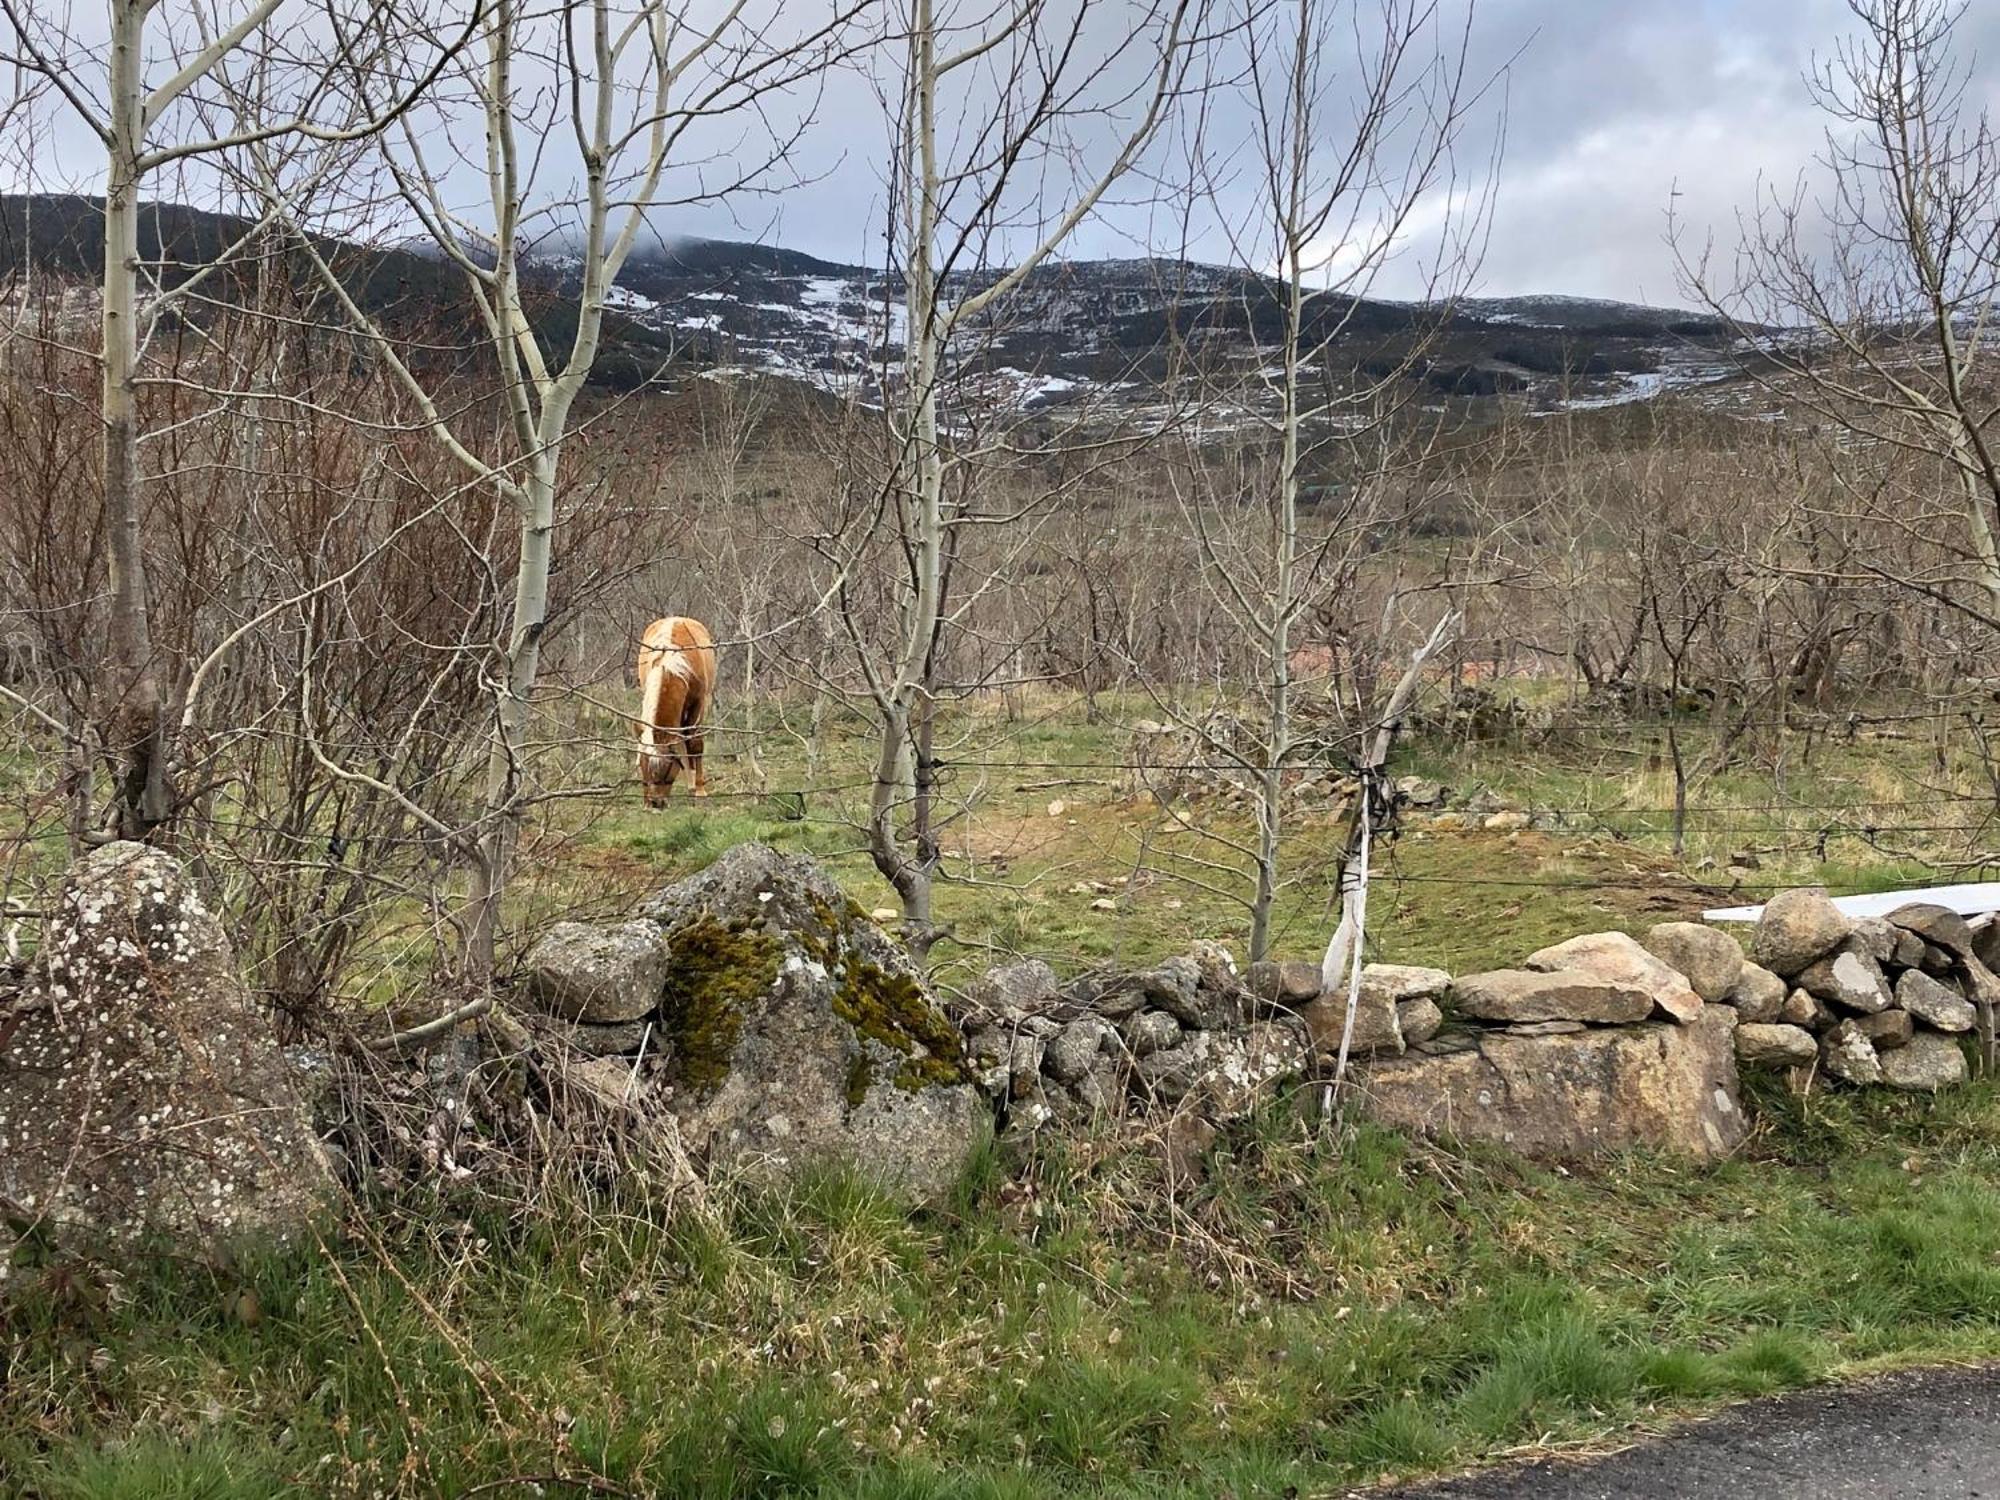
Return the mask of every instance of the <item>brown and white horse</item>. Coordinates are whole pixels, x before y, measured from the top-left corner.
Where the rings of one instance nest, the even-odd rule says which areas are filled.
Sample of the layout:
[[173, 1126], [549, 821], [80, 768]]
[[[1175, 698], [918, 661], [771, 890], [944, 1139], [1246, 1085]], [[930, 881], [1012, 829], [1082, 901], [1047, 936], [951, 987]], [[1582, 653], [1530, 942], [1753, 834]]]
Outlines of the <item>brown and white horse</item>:
[[714, 694], [716, 678], [716, 652], [708, 628], [693, 618], [674, 616], [656, 620], [644, 631], [637, 659], [637, 674], [642, 700], [638, 729], [638, 771], [647, 806], [663, 805], [683, 763], [690, 772], [696, 798], [707, 794], [701, 726]]

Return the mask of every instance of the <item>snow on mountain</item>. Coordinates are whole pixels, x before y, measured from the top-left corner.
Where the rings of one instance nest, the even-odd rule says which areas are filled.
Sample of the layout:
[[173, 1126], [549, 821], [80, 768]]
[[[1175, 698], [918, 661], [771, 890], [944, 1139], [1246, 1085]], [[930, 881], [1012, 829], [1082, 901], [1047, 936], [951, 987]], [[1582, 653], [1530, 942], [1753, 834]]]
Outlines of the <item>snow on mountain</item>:
[[[1242, 271], [1162, 259], [1052, 263], [1036, 270], [963, 337], [954, 353], [984, 399], [1018, 410], [1115, 408], [1129, 413], [1157, 401], [1163, 383], [1198, 366], [1209, 386], [1234, 386], [1245, 411], [1267, 407], [1279, 302], [1271, 282]], [[1427, 401], [1457, 402], [1472, 411], [1511, 401], [1530, 411], [1588, 410], [1647, 400], [1729, 381], [1739, 373], [1739, 350], [1720, 323], [1682, 310], [1559, 295], [1469, 299], [1450, 310], [1326, 295], [1308, 304], [1329, 342], [1314, 378], [1357, 390], [1394, 371], [1415, 382]], [[761, 246], [689, 240], [633, 260], [620, 279], [620, 311], [649, 327], [697, 340], [706, 360], [796, 379], [830, 390], [868, 392], [900, 376], [907, 328], [900, 276]], [[945, 293], [958, 297], [991, 285], [999, 272], [982, 268], [949, 276]]]

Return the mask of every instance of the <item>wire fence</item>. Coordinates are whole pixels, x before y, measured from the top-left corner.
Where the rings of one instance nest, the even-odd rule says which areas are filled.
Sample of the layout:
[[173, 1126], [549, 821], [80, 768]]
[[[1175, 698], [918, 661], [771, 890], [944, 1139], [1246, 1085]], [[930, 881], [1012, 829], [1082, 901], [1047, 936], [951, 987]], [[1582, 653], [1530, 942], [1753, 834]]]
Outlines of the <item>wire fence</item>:
[[[1604, 776], [1605, 795], [1536, 796], [1531, 789], [1497, 801], [1456, 797], [1443, 808], [1419, 808], [1391, 789], [1376, 879], [1392, 887], [1565, 893], [1615, 891], [1760, 898], [1798, 883], [1799, 868], [1847, 860], [1827, 883], [1837, 894], [1879, 888], [1884, 877], [1929, 882], [2000, 869], [2000, 787], [1972, 784], [1979, 758], [1970, 756], [1954, 776], [1902, 763], [1877, 796], [1816, 782], [1798, 791], [1745, 792], [1740, 783], [1706, 801], [1698, 784], [1679, 805], [1618, 794], [1619, 777]], [[1259, 782], [1274, 769], [1250, 754], [1216, 754], [1198, 726], [1178, 725], [1180, 754], [999, 752], [965, 744], [937, 754], [924, 770], [939, 822], [963, 830], [989, 809], [1022, 814], [1001, 799], [1055, 786], [1084, 789], [1072, 800], [1153, 828], [1130, 846], [1081, 846], [1022, 878], [1050, 885], [1105, 873], [1211, 888], [1244, 862]], [[421, 827], [350, 831], [319, 818], [259, 816], [226, 788], [187, 815], [190, 835], [219, 845], [259, 843], [275, 865], [337, 867], [369, 850], [441, 852], [449, 840]], [[876, 779], [833, 757], [824, 774], [792, 773], [721, 787], [680, 805], [757, 811], [760, 823], [798, 825], [823, 841], [840, 831], [862, 852]], [[1420, 762], [1433, 768], [1473, 749], [1484, 762], [1541, 756], [1551, 735], [1581, 736], [1587, 753], [1655, 753], [1670, 730], [1660, 722], [1546, 717], [1495, 733], [1458, 734], [1433, 719], [1413, 735]], [[607, 754], [632, 755], [628, 738], [583, 732], [549, 739], [577, 779], [530, 790], [537, 802], [578, 805], [576, 820], [556, 819], [550, 849], [589, 840], [588, 820], [623, 801], [635, 804], [645, 781], [636, 774], [592, 777]], [[1386, 726], [1366, 723], [1310, 738], [1306, 757], [1278, 764], [1293, 824], [1322, 825], [1351, 807], [1361, 788], [1352, 752]], [[1755, 726], [1787, 735], [1822, 736], [1927, 723], [1946, 750], [1970, 736], [1990, 767], [1993, 720], [1980, 707], [1957, 703], [1922, 711], [1726, 720], [1728, 733]], [[1430, 839], [1539, 836], [1518, 872], [1496, 872], [1474, 861], [1452, 870], [1449, 850], [1415, 861], [1398, 850], [1412, 832]], [[1339, 875], [1339, 845], [1318, 834], [1292, 845], [1289, 886], [1324, 889], [1329, 908]], [[706, 758], [738, 769], [755, 760], [756, 748], [799, 740], [788, 727], [721, 726], [745, 746]], [[30, 846], [53, 853], [72, 836], [58, 824], [0, 835], [0, 850]], [[996, 884], [947, 840], [939, 875], [946, 883]], [[8, 920], [32, 920], [40, 909], [26, 885], [9, 890]], [[1659, 860], [1658, 868], [1614, 868], [1611, 851], [1621, 849]], [[1209, 836], [1219, 845], [1215, 862], [1196, 858], [1182, 840]], [[992, 741], [1039, 732], [1039, 726], [993, 725], [982, 731]], [[908, 820], [908, 788], [888, 798], [898, 819]], [[1705, 720], [1677, 728], [1685, 734], [1714, 728]], [[1211, 797], [1217, 787], [1233, 787], [1232, 800]], [[1310, 919], [1293, 909], [1286, 925]]]

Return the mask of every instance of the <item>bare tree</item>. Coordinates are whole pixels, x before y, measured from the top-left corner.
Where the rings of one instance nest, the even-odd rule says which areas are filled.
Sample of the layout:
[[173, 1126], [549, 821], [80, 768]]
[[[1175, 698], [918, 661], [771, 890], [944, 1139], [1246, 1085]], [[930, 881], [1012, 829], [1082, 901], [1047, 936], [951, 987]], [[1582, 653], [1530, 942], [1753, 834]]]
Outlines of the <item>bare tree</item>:
[[[766, 175], [812, 116], [808, 107], [763, 152], [743, 151], [721, 175], [676, 176], [691, 140], [708, 150], [704, 131], [817, 74], [861, 7], [836, 4], [816, 23], [791, 32], [737, 0], [710, 15], [675, 0], [571, 0], [543, 9], [497, 0], [480, 12], [476, 51], [379, 145], [396, 203], [411, 213], [463, 281], [500, 396], [501, 418], [490, 446], [464, 432], [423, 372], [351, 292], [309, 235], [297, 240], [352, 324], [416, 405], [424, 427], [470, 478], [501, 496], [515, 518], [510, 588], [489, 660], [476, 663], [494, 696], [481, 811], [449, 836], [471, 872], [465, 942], [467, 1005], [481, 1005], [490, 992], [499, 904], [508, 882], [524, 809], [541, 793], [528, 766], [533, 705], [550, 623], [550, 590], [559, 534], [582, 520], [588, 508], [563, 495], [564, 454], [579, 427], [578, 404], [602, 347], [617, 279], [639, 244], [659, 242], [647, 216], [662, 207], [728, 198]], [[537, 240], [552, 240], [574, 257], [574, 314], [559, 337], [534, 305], [556, 300], [530, 259]], [[566, 187], [544, 163], [545, 139], [566, 130], [583, 167], [580, 187]], [[453, 162], [450, 124], [466, 115], [481, 121], [481, 152]], [[454, 186], [475, 170], [485, 192], [477, 225], [455, 206]], [[293, 209], [273, 173], [262, 182], [279, 211]]]
[[[930, 815], [934, 781], [933, 723], [942, 633], [954, 609], [947, 600], [954, 556], [968, 529], [1002, 524], [1002, 517], [975, 514], [965, 500], [977, 464], [1009, 450], [1001, 436], [982, 443], [967, 434], [968, 409], [952, 406], [970, 365], [969, 345], [1139, 162], [1181, 89], [1199, 37], [1197, 0], [1146, 0], [1117, 22], [1124, 39], [1097, 47], [1089, 6], [939, 7], [935, 0], [907, 0], [899, 25], [905, 53], [897, 94], [887, 102], [893, 125], [891, 256], [901, 280], [902, 359], [885, 384], [890, 463], [876, 498], [860, 497], [853, 534], [831, 540], [844, 577], [858, 548], [887, 531], [901, 553], [886, 642], [870, 642], [855, 614], [856, 594], [842, 582], [834, 591], [864, 674], [877, 742], [866, 834], [873, 861], [902, 901], [905, 941], [925, 953], [939, 936], [931, 899], [940, 851]], [[982, 269], [996, 252], [1013, 261], [1004, 272]]]
[[[1491, 186], [1458, 182], [1452, 153], [1480, 92], [1466, 78], [1469, 7], [1455, 33], [1436, 0], [1291, 0], [1278, 6], [1251, 5], [1242, 17], [1242, 92], [1251, 123], [1247, 161], [1208, 168], [1203, 185], [1245, 277], [1238, 314], [1252, 341], [1248, 380], [1220, 387], [1213, 372], [1199, 372], [1209, 398], [1249, 426], [1253, 466], [1197, 464], [1181, 498], [1204, 561], [1201, 577], [1256, 653], [1260, 733], [1208, 744], [1219, 757], [1241, 759], [1256, 788], [1249, 956], [1266, 957], [1277, 889], [1287, 765], [1298, 744], [1293, 715], [1295, 627], [1306, 611], [1323, 606], [1380, 513], [1388, 471], [1409, 457], [1386, 438], [1428, 342], [1476, 265], [1473, 250]], [[1415, 216], [1428, 210], [1442, 223], [1423, 263], [1433, 312], [1381, 372], [1336, 367], [1332, 355], [1385, 265], [1404, 246]], [[1302, 517], [1302, 492], [1314, 481], [1339, 498]], [[1209, 161], [1208, 141], [1197, 132], [1194, 156]], [[1232, 527], [1222, 517], [1232, 511], [1251, 524]]]
[[1684, 281], [1691, 293], [1734, 324], [1754, 354], [1747, 368], [1791, 400], [1826, 418], [1845, 439], [1935, 461], [1948, 477], [1963, 531], [1955, 563], [1900, 579], [1908, 587], [2000, 627], [2000, 397], [1977, 370], [1992, 344], [1994, 299], [2000, 288], [2000, 140], [1974, 94], [1957, 30], [1967, 8], [1957, 0], [1849, 0], [1857, 33], [1815, 64], [1806, 81], [1829, 123], [1817, 190], [1802, 181], [1790, 197], [1768, 196], [1746, 218], [1733, 272], [1721, 271], [1677, 229], [1674, 239]]
[[[11, 0], [0, 0], [19, 64], [44, 77], [101, 143], [105, 154], [101, 350], [102, 479], [109, 562], [109, 652], [98, 687], [98, 727], [116, 775], [115, 818], [121, 837], [144, 837], [172, 816], [168, 694], [152, 632], [137, 399], [141, 352], [168, 307], [188, 294], [191, 280], [160, 292], [141, 309], [140, 196], [155, 176], [172, 165], [293, 137], [349, 142], [379, 132], [422, 92], [464, 32], [438, 52], [417, 46], [395, 7], [327, 7], [323, 11], [281, 0], [259, 0], [227, 24], [204, 5], [191, 6], [180, 27], [157, 25], [157, 0], [110, 0], [107, 39], [101, 49], [87, 46], [69, 15]], [[186, 127], [191, 118], [199, 125], [201, 94], [228, 62], [251, 53], [283, 54], [292, 77], [307, 79], [283, 111], [220, 135]], [[411, 88], [371, 105], [335, 82], [349, 71], [379, 68], [390, 58], [415, 74]], [[326, 23], [325, 45], [313, 45], [307, 21]]]

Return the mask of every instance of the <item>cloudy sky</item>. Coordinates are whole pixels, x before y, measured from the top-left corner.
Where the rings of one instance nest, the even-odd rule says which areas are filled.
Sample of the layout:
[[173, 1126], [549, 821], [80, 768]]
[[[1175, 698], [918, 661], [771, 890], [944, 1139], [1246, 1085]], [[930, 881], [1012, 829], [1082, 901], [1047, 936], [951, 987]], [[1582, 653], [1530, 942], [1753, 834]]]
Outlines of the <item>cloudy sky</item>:
[[[1734, 244], [1736, 208], [1755, 199], [1759, 174], [1789, 188], [1823, 147], [1823, 128], [1801, 78], [1807, 67], [1852, 28], [1845, 0], [1479, 0], [1473, 17], [1471, 75], [1498, 78], [1504, 90], [1504, 153], [1477, 290], [1491, 295], [1555, 292], [1664, 303], [1682, 302], [1664, 236], [1670, 197], [1691, 232]], [[861, 261], [879, 253], [881, 187], [861, 148], [817, 165], [827, 176], [756, 207], [742, 227], [830, 258]], [[2000, 105], [2000, 0], [1976, 0], [1960, 24], [1960, 38], [1981, 94]], [[1141, 230], [1115, 213], [1079, 233], [1076, 254], [1130, 254]], [[1386, 295], [1413, 295], [1422, 288], [1421, 246], [1388, 267], [1376, 287]], [[1487, 107], [1459, 155], [1469, 171], [1482, 171], [1499, 108]], [[710, 218], [689, 227], [727, 234], [727, 224]]]
[[[1664, 236], [1670, 200], [1695, 240], [1711, 234], [1724, 250], [1736, 242], [1735, 214], [1756, 197], [1759, 176], [1789, 189], [1823, 146], [1823, 129], [1801, 75], [1853, 28], [1845, 0], [1438, 0], [1447, 12], [1474, 5], [1468, 76], [1493, 81], [1461, 145], [1460, 166], [1475, 179], [1483, 174], [1503, 128], [1504, 146], [1475, 291], [1491, 295], [1555, 292], [1665, 303], [1683, 301]], [[886, 130], [875, 86], [858, 67], [824, 84], [814, 124], [791, 155], [792, 186], [721, 209], [709, 204], [658, 215], [660, 232], [761, 239], [846, 262], [881, 264]], [[1068, 249], [1076, 256], [1125, 255], [1174, 241], [1158, 207], [1126, 202], [1085, 225]], [[2000, 105], [2000, 0], [1974, 0], [1960, 21], [1959, 50], [1979, 103]], [[102, 151], [70, 122], [57, 122], [34, 178], [41, 186], [89, 190]], [[1420, 234], [1375, 282], [1379, 295], [1419, 295], [1426, 247]], [[1100, 40], [1130, 34], [1130, 0], [1051, 0], [1082, 5]], [[474, 161], [479, 151], [477, 118], [438, 123]], [[72, 41], [88, 44], [100, 8], [78, 0]], [[1227, 259], [1228, 246], [1211, 229], [1191, 247], [1202, 258]], [[81, 77], [102, 60], [81, 44], [72, 51]], [[762, 0], [779, 16], [802, 15], [800, 0]], [[1432, 200], [1417, 220], [1436, 219], [1442, 200]], [[1170, 142], [1155, 165], [1169, 168]]]

